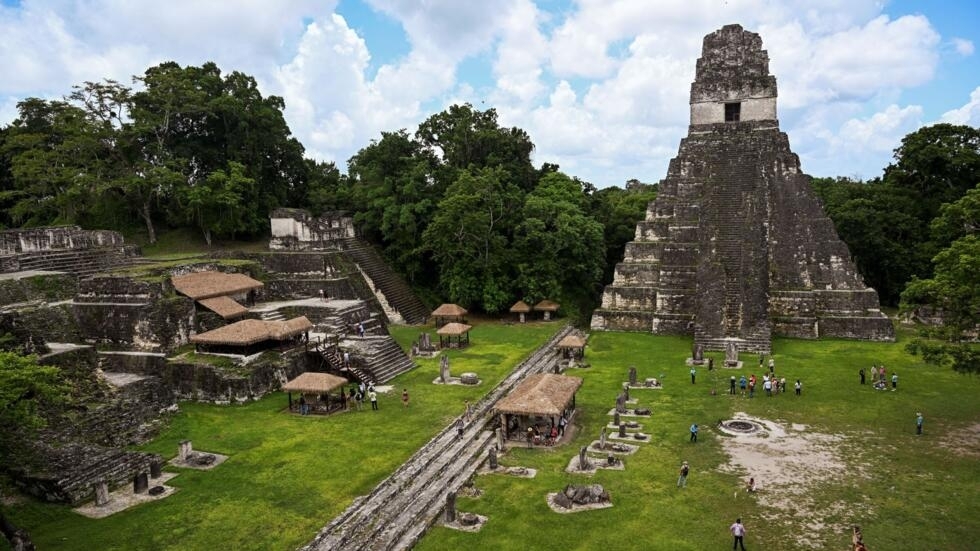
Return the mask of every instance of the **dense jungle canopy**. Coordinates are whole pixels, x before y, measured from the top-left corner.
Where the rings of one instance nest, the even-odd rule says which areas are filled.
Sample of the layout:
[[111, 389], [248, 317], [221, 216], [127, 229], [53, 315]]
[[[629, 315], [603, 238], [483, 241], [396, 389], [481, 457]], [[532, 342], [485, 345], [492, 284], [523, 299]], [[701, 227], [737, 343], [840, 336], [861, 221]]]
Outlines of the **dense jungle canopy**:
[[[384, 132], [348, 160], [346, 175], [333, 163], [310, 160], [284, 120], [282, 98], [262, 95], [253, 77], [235, 71], [224, 75], [214, 63], [185, 67], [169, 62], [149, 68], [129, 86], [110, 80], [80, 84], [60, 100], [27, 99], [18, 104], [19, 118], [0, 130], [0, 227], [21, 227], [66, 224], [123, 231], [134, 242], [153, 243], [159, 232], [184, 227], [198, 230], [208, 243], [215, 239], [258, 239], [268, 233], [267, 213], [278, 206], [350, 211], [362, 236], [379, 247], [389, 262], [431, 303], [447, 300], [488, 313], [503, 312], [519, 298], [529, 302], [547, 298], [563, 303], [571, 317], [584, 320], [596, 303], [649, 201], [656, 196], [656, 184], [599, 189], [561, 171], [552, 163], [533, 164], [534, 143], [523, 129], [500, 127], [495, 110], [457, 104], [424, 120], [414, 134], [403, 129]], [[980, 130], [938, 123], [907, 135], [881, 176], [865, 183], [845, 178], [816, 178], [813, 185], [868, 283], [877, 289], [884, 303], [897, 306], [909, 280], [967, 283], [952, 258], [976, 253], [976, 189], [980, 179]], [[919, 282], [907, 296], [907, 305], [936, 301], [938, 289]], [[959, 326], [976, 323], [977, 307]]]

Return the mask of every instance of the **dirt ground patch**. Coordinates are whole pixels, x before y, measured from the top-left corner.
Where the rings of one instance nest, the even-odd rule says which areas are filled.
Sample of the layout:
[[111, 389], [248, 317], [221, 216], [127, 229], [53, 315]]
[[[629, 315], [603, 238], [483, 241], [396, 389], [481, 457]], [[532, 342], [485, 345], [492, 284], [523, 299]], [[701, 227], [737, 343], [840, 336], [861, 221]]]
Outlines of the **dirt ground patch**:
[[939, 445], [954, 454], [965, 457], [969, 457], [980, 458], [980, 422], [958, 429], [949, 430], [939, 444]]
[[845, 519], [866, 505], [821, 499], [827, 493], [816, 491], [847, 483], [847, 476], [863, 476], [865, 467], [849, 456], [845, 461], [848, 438], [839, 434], [824, 434], [810, 431], [807, 426], [794, 424], [788, 427], [773, 421], [751, 417], [743, 413], [736, 413], [733, 418], [751, 420], [764, 426], [765, 430], [753, 434], [737, 435], [721, 439], [722, 445], [730, 458], [729, 464], [722, 466], [722, 471], [736, 473], [743, 477], [743, 486], [736, 491], [736, 499], [745, 495], [745, 484], [751, 476], [755, 478], [758, 502], [772, 512], [769, 521], [796, 527], [793, 532], [799, 535], [796, 543], [801, 547], [824, 549], [828, 544], [820, 534], [850, 532], [851, 526]]

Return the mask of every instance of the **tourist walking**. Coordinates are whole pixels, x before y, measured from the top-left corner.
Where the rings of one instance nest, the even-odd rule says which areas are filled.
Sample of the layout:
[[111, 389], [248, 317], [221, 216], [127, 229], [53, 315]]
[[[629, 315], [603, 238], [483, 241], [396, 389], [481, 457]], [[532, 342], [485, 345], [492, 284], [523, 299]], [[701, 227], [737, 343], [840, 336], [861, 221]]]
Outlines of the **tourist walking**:
[[802, 395], [801, 394], [802, 384], [800, 380], [801, 379], [797, 379], [795, 385], [795, 394], [798, 396]]
[[691, 379], [692, 384], [695, 384], [696, 372], [696, 370], [693, 366], [690, 371]]
[[350, 355], [349, 351], [344, 351], [343, 355], [343, 359], [344, 365], [346, 368], [350, 368], [351, 363], [350, 360]]
[[921, 436], [923, 425], [924, 419], [922, 413], [918, 411], [916, 419], [916, 434]]
[[771, 397], [772, 395], [772, 382], [770, 379], [766, 378], [763, 385], [765, 393], [766, 393], [767, 397]]
[[304, 396], [302, 395], [301, 395], [299, 400], [299, 404], [300, 410], [301, 415], [307, 415], [308, 413], [308, 407]]
[[742, 375], [739, 380], [740, 392], [744, 397], [745, 393], [747, 386], [747, 381], [746, 376]]
[[734, 375], [733, 374], [730, 378], [730, 395], [735, 395], [736, 393], [736, 379]]
[[403, 405], [406, 409], [409, 405], [409, 394], [407, 390], [407, 388], [404, 388], [402, 394], [401, 398]]
[[462, 417], [458, 418], [456, 423], [457, 435], [457, 439], [462, 439], [465, 425]]
[[468, 422], [471, 420], [471, 406], [469, 401], [465, 400], [464, 402], [465, 406], [465, 411], [464, 415], [465, 417], [465, 421]]
[[567, 418], [564, 412], [559, 419], [558, 424], [558, 436], [559, 438], [563, 437], [567, 423]]
[[898, 377], [897, 373], [893, 373], [892, 378], [891, 376], [892, 389], [897, 391]]
[[864, 385], [866, 381], [866, 374], [864, 368], [859, 369], [860, 380], [860, 384]]
[[343, 388], [342, 387], [340, 393], [341, 409], [346, 412], [347, 406], [347, 397], [345, 393]]
[[699, 428], [697, 424], [696, 423], [691, 425], [690, 430], [690, 442], [692, 442], [696, 443], [697, 441]]
[[357, 327], [358, 332], [359, 336], [363, 338], [365, 335], [365, 329], [362, 322], [358, 322]]
[[737, 518], [734, 524], [730, 525], [730, 530], [734, 538], [733, 545], [733, 550], [734, 550], [740, 547], [742, 551], [745, 550], [743, 539], [746, 532], [745, 526], [741, 523], [741, 519]]
[[368, 396], [371, 403], [372, 410], [376, 411], [378, 410], [377, 393], [373, 388], [369, 391]]
[[677, 483], [677, 487], [686, 487], [686, 480], [689, 473], [689, 467], [687, 461], [683, 461], [679, 471], [679, 477]]

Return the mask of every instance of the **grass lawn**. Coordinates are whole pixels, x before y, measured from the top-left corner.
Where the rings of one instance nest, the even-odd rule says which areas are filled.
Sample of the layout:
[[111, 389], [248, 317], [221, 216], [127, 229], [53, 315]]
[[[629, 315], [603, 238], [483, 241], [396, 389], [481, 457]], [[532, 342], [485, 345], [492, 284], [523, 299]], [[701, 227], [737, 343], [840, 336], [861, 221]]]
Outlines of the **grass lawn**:
[[[452, 372], [474, 371], [485, 380], [479, 387], [437, 386], [431, 383], [438, 375], [438, 359], [420, 360], [421, 367], [395, 379], [396, 391], [379, 397], [380, 412], [366, 411], [323, 417], [284, 414], [286, 395], [277, 392], [248, 405], [226, 406], [186, 403], [159, 437], [139, 449], [161, 453], [166, 459], [175, 456], [179, 440], [190, 438], [195, 449], [230, 455], [227, 461], [210, 472], [167, 468], [181, 473], [168, 483], [179, 490], [171, 497], [136, 507], [98, 521], [75, 514], [68, 507], [29, 501], [8, 509], [12, 520], [29, 531], [40, 549], [100, 550], [217, 549], [292, 550], [308, 542], [322, 526], [348, 506], [357, 495], [366, 494], [462, 411], [465, 399], [476, 400], [509, 373], [511, 369], [560, 328], [559, 324], [529, 324], [523, 327], [478, 323], [471, 332], [472, 346], [467, 350], [449, 352]], [[403, 346], [419, 335], [418, 327], [392, 327], [392, 332]], [[401, 388], [408, 388], [412, 401], [406, 411], [400, 402]]]
[[[747, 547], [757, 550], [808, 549], [800, 540], [816, 529], [823, 548], [846, 549], [851, 524], [861, 525], [871, 549], [975, 549], [980, 533], [980, 442], [980, 380], [925, 365], [904, 352], [904, 345], [831, 340], [813, 341], [778, 339], [774, 344], [778, 375], [805, 383], [803, 396], [732, 398], [726, 392], [730, 374], [760, 373], [755, 356], [742, 357], [747, 366], [741, 371], [699, 369], [697, 384], [692, 386], [684, 360], [690, 353], [690, 339], [621, 333], [595, 333], [586, 352], [592, 368], [570, 372], [586, 380], [578, 396], [577, 436], [569, 446], [545, 450], [515, 449], [502, 457], [502, 463], [539, 469], [534, 480], [488, 474], [475, 480], [483, 496], [458, 499], [458, 509], [490, 516], [482, 531], [472, 535], [434, 526], [417, 549], [697, 550], [726, 548], [732, 543], [726, 528], [740, 515], [748, 528]], [[96, 521], [73, 514], [68, 508], [29, 501], [10, 509], [12, 519], [32, 532], [40, 549], [296, 549], [359, 495], [365, 494], [462, 410], [464, 400], [479, 398], [559, 327], [555, 324], [501, 325], [487, 322], [475, 326], [470, 349], [450, 352], [452, 372], [475, 371], [486, 380], [479, 388], [431, 385], [438, 374], [438, 359], [421, 360], [422, 367], [395, 380], [396, 392], [380, 397], [381, 411], [344, 414], [328, 418], [284, 415], [285, 396], [276, 393], [250, 405], [222, 407], [187, 402], [160, 437], [142, 448], [173, 457], [178, 440], [191, 437], [196, 449], [230, 454], [230, 460], [210, 472], [184, 471], [170, 483], [180, 489], [174, 496]], [[714, 423], [737, 412], [775, 421], [807, 425], [807, 432], [841, 436], [838, 448], [847, 465], [839, 474], [808, 489], [807, 503], [791, 503], [785, 510], [763, 506], [763, 495], [742, 493], [744, 474], [723, 469], [729, 460]], [[654, 415], [641, 421], [653, 441], [625, 459], [626, 471], [599, 471], [592, 479], [563, 472], [575, 451], [597, 437], [631, 364], [637, 367], [640, 378], [664, 376], [665, 389], [632, 392]], [[552, 513], [544, 496], [570, 483], [602, 483], [613, 497], [613, 508], [566, 515]], [[901, 375], [898, 392], [881, 392], [858, 384], [858, 369], [878, 362]], [[421, 330], [412, 327], [392, 327], [394, 337], [406, 348]], [[680, 461], [689, 461], [692, 469], [686, 489], [675, 487]], [[688, 426], [695, 421], [702, 426], [699, 444], [689, 444]], [[915, 412], [925, 413], [925, 435], [914, 436]], [[411, 407], [404, 412], [397, 397], [404, 386], [412, 396]], [[798, 519], [808, 510], [823, 528], [812, 529]]]
[[[849, 549], [851, 524], [861, 525], [870, 549], [975, 549], [980, 535], [980, 441], [980, 380], [925, 365], [904, 352], [904, 345], [835, 340], [810, 341], [778, 339], [774, 344], [778, 375], [787, 377], [788, 394], [770, 398], [758, 395], [753, 399], [728, 396], [728, 376], [762, 372], [754, 355], [743, 357], [746, 367], [740, 371], [698, 369], [697, 384], [692, 385], [684, 359], [690, 355], [690, 339], [619, 333], [595, 333], [586, 352], [593, 368], [571, 372], [586, 379], [578, 397], [580, 431], [571, 445], [551, 450], [514, 450], [501, 458], [503, 464], [538, 468], [537, 478], [523, 479], [497, 475], [479, 476], [475, 484], [485, 492], [480, 498], [459, 498], [457, 509], [487, 515], [489, 521], [477, 535], [435, 526], [417, 549], [689, 550], [725, 549], [732, 544], [727, 528], [740, 515], [748, 530], [746, 545], [751, 549], [808, 549], [803, 540], [815, 529], [823, 543], [815, 548]], [[762, 506], [762, 495], [743, 493], [745, 473], [724, 472], [728, 457], [721, 445], [726, 436], [713, 428], [717, 420], [727, 418], [736, 411], [761, 418], [808, 425], [807, 431], [844, 436], [837, 447], [847, 466], [839, 474], [809, 489], [804, 502], [780, 510]], [[652, 418], [640, 422], [653, 441], [625, 459], [626, 471], [600, 471], [592, 478], [563, 472], [572, 455], [597, 437], [631, 364], [637, 367], [640, 379], [664, 375], [664, 390], [633, 391], [632, 396], [653, 410]], [[569, 484], [600, 483], [610, 492], [615, 507], [566, 515], [555, 514], [546, 506], [545, 495]], [[899, 373], [899, 391], [873, 391], [870, 385], [859, 386], [858, 369], [878, 362]], [[692, 465], [686, 489], [676, 488], [677, 472], [683, 459]], [[925, 435], [916, 438], [914, 421], [917, 410], [925, 414]], [[696, 421], [702, 428], [698, 444], [690, 444], [688, 428]], [[799, 518], [804, 509], [814, 512], [805, 522], [823, 524], [823, 528], [808, 528]], [[797, 377], [803, 380], [803, 397], [793, 396], [792, 384]], [[940, 446], [952, 439], [960, 452]], [[716, 366], [723, 356], [714, 352]]]

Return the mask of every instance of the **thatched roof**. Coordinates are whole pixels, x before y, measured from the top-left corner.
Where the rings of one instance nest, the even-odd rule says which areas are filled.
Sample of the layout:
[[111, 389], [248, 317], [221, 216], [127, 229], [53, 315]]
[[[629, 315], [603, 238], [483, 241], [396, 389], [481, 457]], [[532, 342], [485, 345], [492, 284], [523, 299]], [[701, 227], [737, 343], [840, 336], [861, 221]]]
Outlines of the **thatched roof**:
[[190, 273], [172, 277], [171, 281], [177, 291], [195, 300], [200, 300], [214, 297], [244, 293], [262, 287], [263, 283], [243, 274], [212, 271]]
[[558, 310], [560, 306], [559, 304], [553, 301], [545, 299], [541, 301], [534, 306], [534, 311], [547, 311], [554, 312]]
[[556, 346], [556, 348], [584, 348], [586, 344], [584, 339], [576, 335], [566, 335]]
[[303, 332], [313, 327], [312, 323], [304, 316], [285, 321], [268, 321], [252, 319], [247, 319], [190, 337], [192, 343], [219, 345], [246, 346], [268, 340], [283, 340]]
[[559, 416], [571, 401], [575, 393], [579, 389], [583, 382], [582, 378], [548, 373], [537, 373], [529, 376], [508, 395], [499, 402], [495, 408], [498, 413], [525, 415]]
[[453, 323], [449, 323], [440, 328], [436, 331], [438, 335], [455, 336], [464, 334], [471, 330], [473, 326], [455, 322]]
[[305, 372], [286, 383], [282, 387], [283, 391], [292, 392], [299, 392], [307, 394], [325, 394], [348, 383], [348, 379], [334, 375], [325, 373]]
[[219, 315], [226, 320], [243, 316], [249, 310], [228, 296], [219, 296], [198, 301], [201, 305]]
[[455, 304], [443, 304], [431, 313], [432, 316], [437, 317], [446, 317], [465, 316], [468, 312], [467, 310]]
[[508, 310], [512, 313], [527, 313], [531, 312], [532, 308], [522, 300], [519, 300]]

